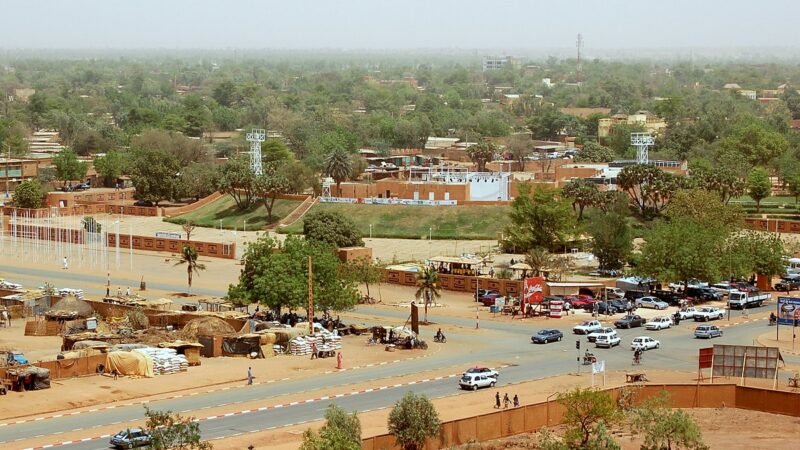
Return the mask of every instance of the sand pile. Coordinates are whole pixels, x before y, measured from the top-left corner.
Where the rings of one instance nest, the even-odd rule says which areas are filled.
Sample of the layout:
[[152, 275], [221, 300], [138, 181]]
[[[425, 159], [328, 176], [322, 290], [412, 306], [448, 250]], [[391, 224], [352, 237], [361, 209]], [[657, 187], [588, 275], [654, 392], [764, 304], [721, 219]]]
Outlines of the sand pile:
[[235, 329], [224, 320], [218, 317], [211, 316], [207, 316], [191, 320], [181, 331], [181, 335], [183, 339], [191, 341], [196, 341], [198, 336], [224, 335], [235, 334]]

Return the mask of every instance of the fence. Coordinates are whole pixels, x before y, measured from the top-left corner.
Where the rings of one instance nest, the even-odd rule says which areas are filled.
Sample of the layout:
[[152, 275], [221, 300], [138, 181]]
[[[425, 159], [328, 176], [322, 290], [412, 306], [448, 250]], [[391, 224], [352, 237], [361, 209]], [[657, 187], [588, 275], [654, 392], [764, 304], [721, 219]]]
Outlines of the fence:
[[[554, 401], [534, 404], [512, 409], [497, 411], [477, 416], [443, 422], [439, 436], [429, 440], [424, 449], [432, 450], [511, 436], [518, 434], [534, 432], [548, 426], [560, 425], [565, 410], [563, 406]], [[672, 405], [676, 408], [710, 408], [731, 407], [791, 416], [800, 418], [800, 393], [777, 391], [760, 388], [737, 386], [733, 384], [712, 384], [710, 385], [646, 385], [638, 392], [636, 400], [641, 401], [654, 396], [663, 391], [668, 391]], [[399, 449], [393, 435], [385, 434], [364, 439], [361, 446], [365, 450], [392, 450]], [[613, 388], [608, 390], [615, 399], [619, 398], [621, 388]]]
[[[463, 292], [476, 292], [477, 289], [484, 289], [495, 290], [499, 292], [503, 295], [519, 297], [523, 290], [523, 282], [520, 280], [511, 280], [448, 274], [443, 274], [439, 273], [439, 284], [442, 289]], [[384, 269], [384, 282], [409, 286], [416, 286], [417, 282], [417, 273], [413, 272], [398, 270]], [[476, 278], [478, 281], [478, 286], [476, 286]]]
[[775, 219], [761, 219], [749, 218], [745, 220], [749, 227], [755, 230], [777, 232], [781, 233], [800, 234], [800, 221], [796, 221]]
[[[106, 365], [107, 354], [101, 354], [69, 359], [46, 361], [41, 361], [31, 364], [38, 367], [44, 368], [49, 370], [51, 379], [55, 380], [96, 374], [98, 366], [101, 364]], [[7, 368], [0, 368], [0, 379], [5, 378]]]

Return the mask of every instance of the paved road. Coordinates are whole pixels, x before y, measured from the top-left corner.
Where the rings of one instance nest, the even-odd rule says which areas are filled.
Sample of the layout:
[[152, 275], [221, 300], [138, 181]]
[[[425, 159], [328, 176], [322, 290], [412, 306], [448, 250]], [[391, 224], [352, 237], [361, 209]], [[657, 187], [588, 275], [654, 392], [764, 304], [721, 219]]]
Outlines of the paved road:
[[[566, 334], [565, 341], [544, 345], [534, 345], [529, 342], [530, 327], [505, 324], [513, 327], [492, 337], [495, 345], [487, 350], [470, 351], [476, 337], [465, 332], [453, 334], [448, 342], [448, 354], [438, 358], [426, 358], [397, 365], [327, 375], [323, 377], [257, 386], [151, 403], [152, 408], [178, 411], [194, 411], [194, 415], [204, 417], [200, 409], [244, 401], [263, 400], [263, 406], [274, 405], [274, 396], [312, 390], [323, 384], [327, 387], [323, 394], [308, 394], [309, 398], [336, 393], [349, 393], [348, 384], [413, 373], [459, 364], [466, 367], [479, 360], [499, 360], [512, 365], [502, 371], [500, 385], [577, 371], [579, 366], [576, 360], [579, 353], [575, 348], [575, 339], [582, 341], [582, 351], [588, 347], [585, 338]], [[647, 334], [659, 339], [662, 344], [660, 349], [646, 352], [642, 369], [653, 368], [692, 371], [696, 370], [696, 349], [718, 343], [751, 344], [753, 336], [761, 333], [766, 326], [766, 321], [725, 328], [725, 337], [708, 342], [690, 338], [694, 323], [683, 322], [677, 329], [649, 332], [639, 329], [619, 331], [623, 344], [618, 348], [593, 350], [600, 360], [605, 360], [608, 370], [631, 368], [631, 353], [628, 346], [633, 337]], [[315, 402], [283, 408], [211, 420], [201, 422], [204, 436], [210, 438], [322, 418], [325, 402]], [[86, 429], [87, 437], [95, 435], [88, 428], [95, 426], [140, 419], [143, 411], [140, 405], [9, 426], [2, 429], [1, 442], [80, 428]], [[408, 388], [404, 387], [345, 397], [336, 400], [339, 404], [359, 411], [389, 406]], [[459, 394], [455, 379], [417, 384], [412, 388], [417, 392], [424, 392], [432, 397]], [[100, 448], [98, 442], [87, 442], [70, 448]], [[375, 381], [374, 387], [394, 384], [388, 381]]]

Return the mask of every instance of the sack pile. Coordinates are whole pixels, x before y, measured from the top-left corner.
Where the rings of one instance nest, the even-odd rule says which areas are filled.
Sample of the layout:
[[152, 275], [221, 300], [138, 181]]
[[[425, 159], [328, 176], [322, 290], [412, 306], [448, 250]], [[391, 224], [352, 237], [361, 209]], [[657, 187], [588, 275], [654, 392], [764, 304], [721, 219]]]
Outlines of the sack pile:
[[148, 348], [137, 349], [133, 351], [143, 353], [152, 359], [154, 363], [154, 371], [155, 375], [176, 373], [188, 370], [188, 361], [184, 355], [178, 354], [176, 350], [171, 348], [162, 348], [146, 347]]
[[290, 342], [290, 354], [300, 356], [312, 354], [312, 348], [316, 345], [317, 351], [331, 351], [340, 350], [342, 347], [341, 337], [325, 330], [323, 330], [311, 336], [303, 336], [294, 338]]

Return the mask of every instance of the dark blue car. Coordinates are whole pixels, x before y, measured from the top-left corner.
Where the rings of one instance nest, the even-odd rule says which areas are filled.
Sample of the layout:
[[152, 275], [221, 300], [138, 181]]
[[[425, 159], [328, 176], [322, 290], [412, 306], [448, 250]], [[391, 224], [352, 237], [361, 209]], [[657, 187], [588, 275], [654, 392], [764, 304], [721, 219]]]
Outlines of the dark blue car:
[[533, 343], [546, 343], [559, 341], [563, 338], [563, 334], [561, 331], [553, 329], [545, 329], [541, 330], [531, 338]]

